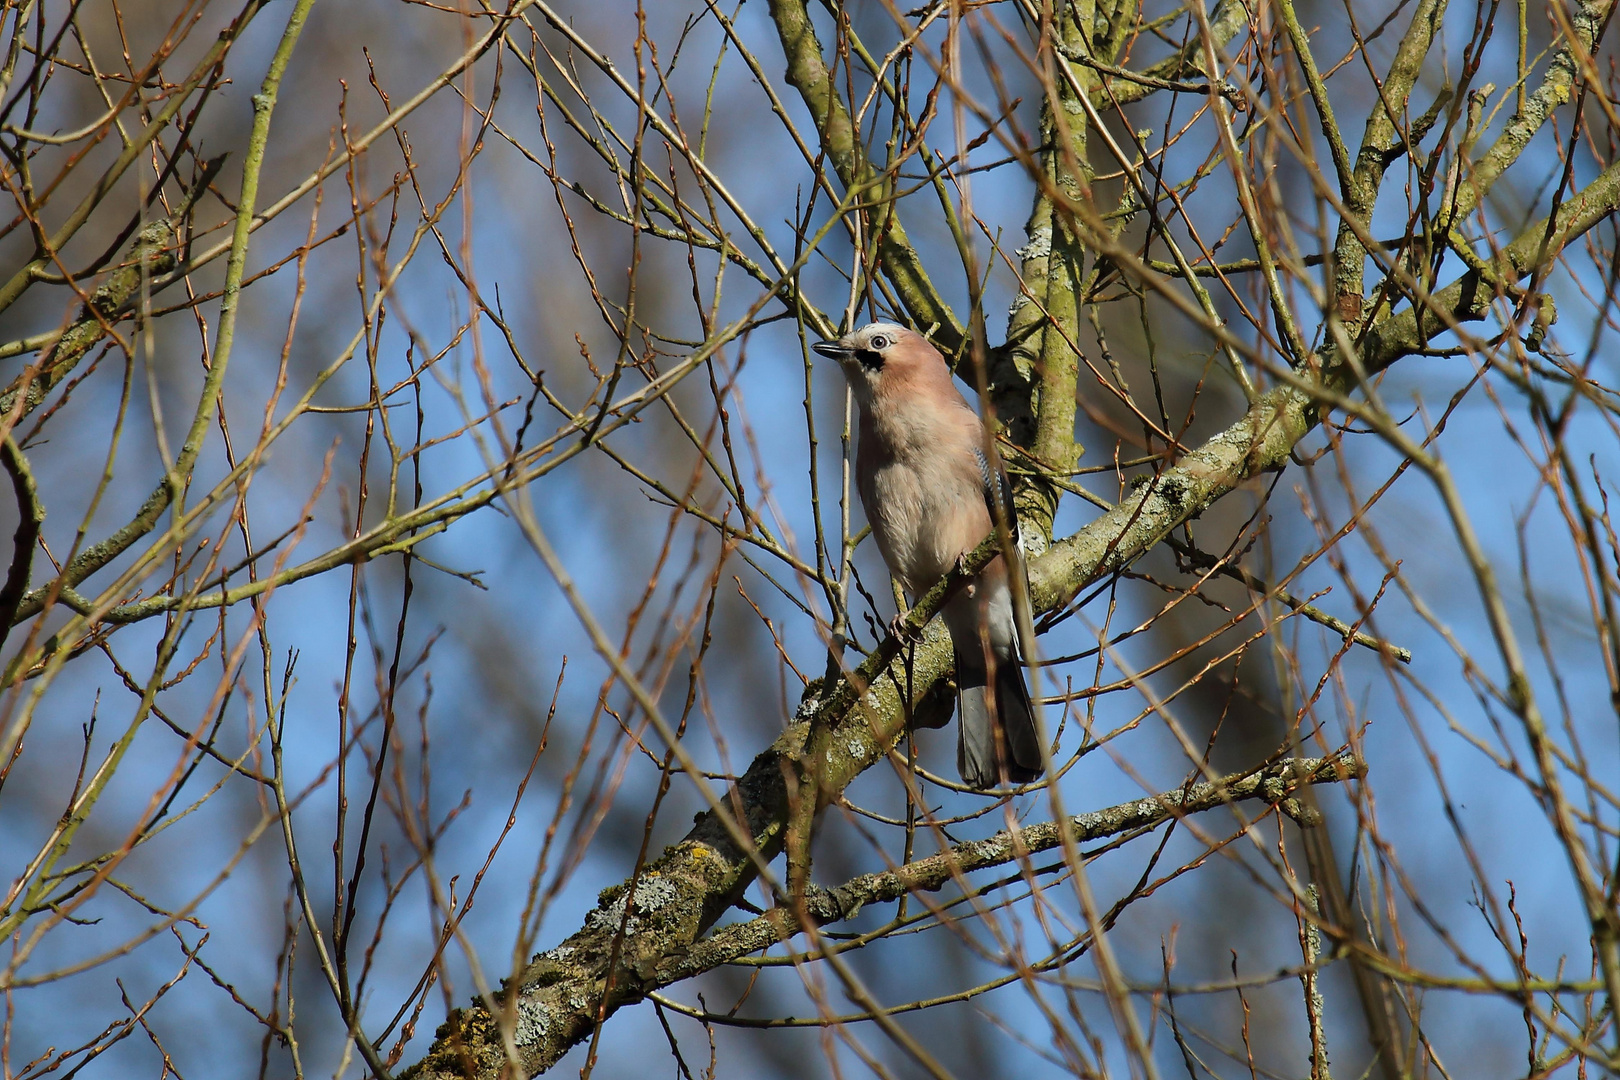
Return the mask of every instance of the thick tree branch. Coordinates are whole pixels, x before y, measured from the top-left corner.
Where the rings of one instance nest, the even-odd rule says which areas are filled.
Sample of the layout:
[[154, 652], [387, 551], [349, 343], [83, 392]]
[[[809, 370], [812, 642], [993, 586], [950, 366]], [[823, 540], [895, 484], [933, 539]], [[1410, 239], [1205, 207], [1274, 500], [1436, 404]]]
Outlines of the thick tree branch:
[[[1240, 774], [1070, 817], [1069, 824], [1075, 842], [1081, 843], [1152, 827], [1170, 820], [1241, 801], [1258, 799], [1274, 804], [1287, 800], [1302, 785], [1337, 782], [1365, 776], [1365, 764], [1348, 753], [1326, 758], [1286, 759], [1252, 773]], [[1047, 822], [1011, 832], [1005, 830], [983, 840], [966, 842], [944, 852], [886, 871], [859, 876], [834, 889], [814, 889], [803, 899], [803, 911], [820, 926], [851, 919], [866, 905], [891, 901], [909, 893], [937, 891], [961, 875], [1014, 862], [1020, 858], [1059, 847], [1064, 842], [1057, 822]], [[646, 990], [655, 990], [774, 945], [804, 929], [794, 908], [779, 908], [753, 920], [723, 928], [686, 953], [659, 966]]]
[[1379, 96], [1367, 120], [1348, 188], [1340, 192], [1346, 215], [1339, 228], [1335, 246], [1335, 303], [1338, 316], [1354, 334], [1363, 320], [1365, 262], [1368, 252], [1360, 237], [1366, 236], [1385, 172], [1394, 159], [1391, 152], [1405, 137], [1397, 119], [1405, 114], [1407, 100], [1425, 64], [1447, 6], [1447, 0], [1420, 0], [1379, 90]]
[[[1037, 159], [1042, 177], [1025, 228], [1026, 244], [1018, 250], [1021, 287], [1009, 312], [1006, 345], [992, 357], [987, 388], [996, 418], [1014, 444], [1031, 451], [1035, 459], [1061, 474], [1072, 471], [1081, 453], [1074, 434], [1080, 361], [1076, 348], [1079, 339], [1081, 282], [1085, 275], [1084, 228], [1065, 207], [1090, 204], [1092, 171], [1088, 159], [1088, 124], [1077, 97], [1094, 93], [1101, 77], [1094, 67], [1080, 66], [1072, 80], [1054, 76], [1056, 59], [1048, 50], [1040, 128], [1042, 148]], [[1034, 473], [1018, 478], [1015, 495], [1019, 519], [1028, 537], [1043, 545], [1050, 540], [1061, 489]], [[1092, 5], [1063, 5], [1055, 9], [1050, 25], [1043, 21], [1042, 30], [1057, 53], [1091, 55]]]
[[1573, 87], [1582, 67], [1591, 65], [1591, 55], [1614, 10], [1614, 0], [1583, 0], [1567, 15], [1572, 36], [1553, 56], [1540, 86], [1526, 100], [1523, 108], [1510, 118], [1490, 148], [1469, 166], [1463, 182], [1458, 187], [1453, 215], [1459, 219], [1471, 214], [1494, 183], [1523, 152], [1555, 108], [1571, 99]]
[[[597, 998], [579, 992], [582, 963], [590, 963], [586, 945], [600, 948], [627, 926], [621, 947], [624, 964], [606, 1008], [609, 1013], [660, 989], [783, 941], [802, 930], [799, 914], [785, 905], [751, 921], [731, 926], [690, 947], [658, 957], [646, 955], [639, 942], [684, 927], [679, 898], [685, 882], [671, 877], [668, 866], [641, 874], [632, 898], [626, 885], [605, 891], [580, 934], [536, 957], [520, 978], [516, 1010], [516, 1043], [528, 1069], [542, 1072], [593, 1028]], [[1285, 759], [1249, 774], [1238, 774], [1071, 817], [1067, 824], [1078, 843], [1157, 826], [1173, 819], [1250, 799], [1285, 805], [1306, 785], [1340, 782], [1365, 776], [1365, 765], [1348, 753], [1325, 758]], [[1060, 823], [1048, 822], [970, 842], [891, 870], [861, 875], [832, 890], [813, 890], [804, 897], [801, 911], [820, 925], [852, 919], [865, 905], [892, 901], [911, 892], [936, 891], [965, 874], [1011, 863], [1063, 844]], [[404, 1074], [402, 1080], [468, 1076], [497, 1077], [506, 1062], [498, 1032], [490, 1018], [475, 1007], [452, 1016], [439, 1030], [433, 1051]]]
[[230, 24], [220, 31], [214, 44], [196, 64], [184, 81], [167, 93], [162, 103], [139, 133], [127, 140], [120, 154], [106, 169], [54, 233], [44, 242], [46, 247], [0, 286], [0, 310], [7, 308], [50, 266], [57, 253], [61, 251], [107, 197], [127, 170], [143, 157], [148, 147], [167, 127], [189, 98], [190, 94], [216, 71], [221, 60], [263, 7], [263, 0], [249, 0]]
[[0, 646], [3, 646], [13, 624], [12, 617], [26, 590], [31, 572], [33, 550], [38, 540], [44, 516], [44, 508], [40, 502], [34, 477], [28, 461], [8, 434], [0, 444], [0, 462], [11, 480], [16, 501], [19, 520], [13, 539], [13, 555], [4, 584], [0, 589]]
[[[508, 1003], [518, 1049], [531, 1073], [543, 1070], [592, 1030], [600, 1008], [608, 1012], [639, 996], [633, 989], [671, 959], [685, 954], [753, 881], [756, 853], [740, 850], [714, 814], [704, 814], [689, 834], [639, 873], [632, 905], [638, 932], [618, 946], [619, 967], [610, 972], [609, 959], [622, 919], [612, 915], [628, 886], [607, 890], [581, 929], [559, 946], [540, 955], [518, 978], [519, 993]], [[899, 662], [893, 638], [823, 700], [807, 697], [794, 724], [751, 764], [727, 797], [767, 861], [782, 850], [793, 801], [786, 778], [797, 774], [808, 733], [816, 726], [833, 732], [814, 766], [823, 805], [889, 751], [903, 734], [906, 716], [952, 668], [949, 637], [938, 621], [929, 623], [907, 664]], [[1261, 397], [1240, 421], [1121, 505], [1031, 563], [1032, 602], [1037, 613], [1063, 604], [1087, 584], [1136, 559], [1174, 526], [1196, 515], [1253, 474], [1282, 465], [1293, 446], [1314, 424], [1314, 406], [1305, 392], [1284, 388]], [[505, 1061], [497, 1018], [476, 1002], [442, 1024], [432, 1049], [410, 1076], [496, 1075]], [[927, 599], [937, 604], [948, 584], [943, 582]]]
[[[1129, 104], [1143, 99], [1158, 90], [1171, 88], [1159, 85], [1161, 81], [1178, 82], [1189, 76], [1203, 72], [1203, 41], [1194, 38], [1170, 56], [1138, 73], [1114, 76], [1105, 82], [1103, 89], [1107, 99], [1118, 105]], [[1248, 12], [1241, 0], [1218, 0], [1209, 16], [1211, 44], [1219, 51], [1248, 26]]]

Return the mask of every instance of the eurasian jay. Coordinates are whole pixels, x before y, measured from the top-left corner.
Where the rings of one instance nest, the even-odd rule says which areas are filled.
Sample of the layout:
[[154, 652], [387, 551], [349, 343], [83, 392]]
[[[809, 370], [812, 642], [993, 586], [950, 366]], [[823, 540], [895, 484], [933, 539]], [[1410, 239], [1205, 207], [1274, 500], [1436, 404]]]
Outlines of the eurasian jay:
[[[987, 441], [980, 418], [958, 391], [942, 355], [919, 333], [891, 323], [875, 322], [836, 340], [814, 343], [813, 350], [840, 363], [859, 407], [856, 483], [875, 541], [891, 573], [914, 598], [922, 595], [993, 531], [992, 507], [999, 503], [1015, 536], [1018, 529], [1004, 468]], [[1041, 753], [1029, 692], [1024, 679], [1006, 561], [1000, 555], [946, 603], [943, 612], [955, 653], [959, 716], [958, 769], [964, 782], [977, 789], [993, 788], [1002, 778], [1024, 784], [1041, 776]]]

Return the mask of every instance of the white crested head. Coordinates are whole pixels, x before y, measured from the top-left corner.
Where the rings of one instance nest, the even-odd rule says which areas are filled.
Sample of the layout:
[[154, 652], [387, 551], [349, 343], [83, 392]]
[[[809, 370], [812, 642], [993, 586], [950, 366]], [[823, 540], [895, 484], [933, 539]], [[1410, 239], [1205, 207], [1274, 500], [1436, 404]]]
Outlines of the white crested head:
[[894, 323], [880, 321], [867, 324], [836, 340], [819, 342], [811, 347], [819, 354], [837, 360], [862, 406], [867, 407], [877, 398], [933, 378], [942, 378], [949, 384], [949, 370], [937, 349], [917, 332]]

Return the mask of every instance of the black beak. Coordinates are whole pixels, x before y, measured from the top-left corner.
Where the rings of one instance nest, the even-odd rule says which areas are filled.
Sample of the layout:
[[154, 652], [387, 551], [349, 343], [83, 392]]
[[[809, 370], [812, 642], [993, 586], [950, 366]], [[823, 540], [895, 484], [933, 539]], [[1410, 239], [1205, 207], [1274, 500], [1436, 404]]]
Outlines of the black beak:
[[848, 359], [853, 355], [854, 349], [836, 340], [814, 342], [810, 348], [819, 355], [840, 361]]

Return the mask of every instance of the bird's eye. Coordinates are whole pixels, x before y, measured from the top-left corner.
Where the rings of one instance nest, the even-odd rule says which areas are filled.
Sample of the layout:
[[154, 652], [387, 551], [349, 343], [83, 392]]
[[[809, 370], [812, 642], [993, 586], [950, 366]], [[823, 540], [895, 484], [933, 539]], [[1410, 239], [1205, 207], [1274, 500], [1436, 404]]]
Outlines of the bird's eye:
[[891, 341], [885, 336], [881, 334], [872, 337], [869, 342], [869, 347], [874, 350], [881, 350], [888, 347]]

